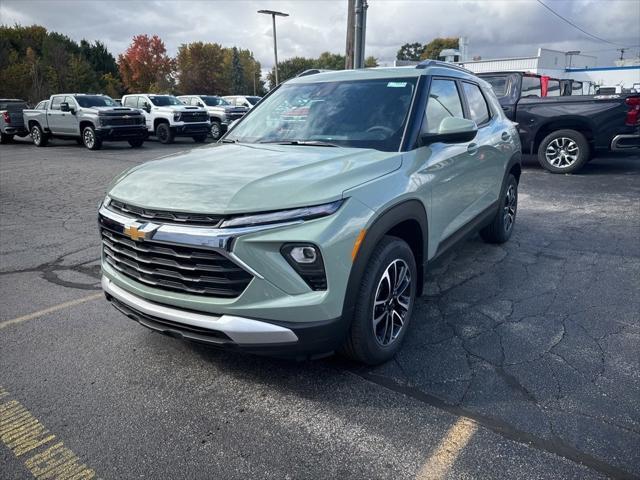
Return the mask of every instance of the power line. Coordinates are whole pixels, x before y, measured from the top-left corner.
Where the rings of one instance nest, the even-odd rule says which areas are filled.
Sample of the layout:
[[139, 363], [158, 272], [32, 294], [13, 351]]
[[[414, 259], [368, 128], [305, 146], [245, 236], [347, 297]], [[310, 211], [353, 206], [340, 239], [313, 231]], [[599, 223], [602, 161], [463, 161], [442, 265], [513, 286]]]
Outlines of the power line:
[[536, 0], [537, 2], [556, 16], [575, 28], [585, 34], [592, 38], [602, 42], [617, 46], [617, 47], [621, 47], [621, 45], [607, 40], [592, 34], [583, 29], [569, 20], [558, 13], [546, 4], [541, 0]]

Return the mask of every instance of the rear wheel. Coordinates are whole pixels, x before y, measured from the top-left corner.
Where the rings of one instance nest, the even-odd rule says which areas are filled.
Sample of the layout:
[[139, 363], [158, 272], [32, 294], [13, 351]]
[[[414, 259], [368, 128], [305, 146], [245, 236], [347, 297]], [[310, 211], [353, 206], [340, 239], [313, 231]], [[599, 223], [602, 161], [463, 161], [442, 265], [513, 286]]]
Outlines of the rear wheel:
[[82, 135], [83, 145], [87, 148], [91, 150], [99, 150], [102, 146], [102, 140], [98, 138], [93, 127], [91, 126], [87, 126], [83, 130]]
[[0, 143], [3, 144], [9, 143], [13, 141], [14, 135], [10, 134], [7, 134], [0, 132]]
[[165, 123], [160, 123], [156, 129], [156, 136], [159, 142], [163, 144], [169, 144], [173, 143], [174, 139], [174, 134], [171, 130], [169, 124]]
[[143, 138], [140, 138], [136, 139], [132, 139], [128, 140], [128, 142], [132, 148], [138, 148], [142, 146], [144, 142], [144, 140]]
[[417, 290], [417, 270], [414, 255], [407, 243], [397, 237], [385, 236], [379, 243], [372, 254], [362, 279], [352, 323], [342, 350], [346, 355], [359, 362], [372, 365], [384, 362], [392, 358], [400, 348], [411, 318]]
[[38, 147], [43, 147], [47, 145], [49, 138], [47, 134], [43, 131], [39, 125], [34, 125], [31, 129], [31, 135], [34, 145]]
[[502, 190], [500, 203], [498, 211], [491, 224], [487, 226], [480, 231], [480, 235], [485, 242], [498, 244], [508, 241], [513, 231], [515, 223], [517, 211], [518, 187], [518, 183], [514, 176], [510, 173]]
[[566, 130], [559, 130], [551, 133], [543, 139], [538, 149], [538, 158], [539, 162], [544, 168], [553, 173], [572, 173], [577, 171], [587, 163], [590, 157], [590, 149], [589, 144], [583, 134], [577, 131], [568, 129]]

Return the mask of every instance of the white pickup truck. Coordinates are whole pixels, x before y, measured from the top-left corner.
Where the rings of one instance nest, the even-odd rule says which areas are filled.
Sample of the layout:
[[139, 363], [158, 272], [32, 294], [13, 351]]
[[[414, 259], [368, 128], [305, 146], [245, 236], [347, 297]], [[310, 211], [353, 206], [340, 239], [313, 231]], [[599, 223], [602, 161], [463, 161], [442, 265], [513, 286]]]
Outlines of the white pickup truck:
[[201, 107], [184, 105], [177, 97], [170, 95], [145, 94], [124, 95], [121, 100], [124, 107], [136, 108], [141, 110], [145, 117], [147, 130], [150, 134], [155, 135], [160, 142], [164, 144], [172, 143], [177, 136], [192, 137], [195, 142], [201, 143], [205, 141], [210, 129], [209, 114]]
[[79, 94], [59, 94], [51, 96], [49, 100], [40, 102], [35, 109], [25, 109], [22, 113], [24, 120], [24, 124], [28, 129], [35, 145], [39, 147], [45, 146], [50, 138], [76, 139], [79, 144], [84, 144], [88, 149], [95, 150], [101, 148], [103, 140], [127, 140], [132, 147], [140, 147], [148, 135], [145, 126], [144, 117], [138, 110], [119, 106], [109, 96], [101, 95]]

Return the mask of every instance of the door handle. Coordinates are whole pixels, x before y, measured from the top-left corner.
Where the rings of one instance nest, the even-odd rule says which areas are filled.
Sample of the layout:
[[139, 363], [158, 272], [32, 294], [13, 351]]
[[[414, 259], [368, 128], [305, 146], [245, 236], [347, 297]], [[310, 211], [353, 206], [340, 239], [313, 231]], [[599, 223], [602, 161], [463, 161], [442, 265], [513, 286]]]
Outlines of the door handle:
[[479, 148], [478, 144], [474, 143], [472, 143], [468, 145], [467, 150], [468, 154], [473, 155], [474, 155], [478, 152]]
[[506, 131], [502, 133], [501, 137], [503, 141], [506, 141], [510, 139], [511, 137], [511, 135]]

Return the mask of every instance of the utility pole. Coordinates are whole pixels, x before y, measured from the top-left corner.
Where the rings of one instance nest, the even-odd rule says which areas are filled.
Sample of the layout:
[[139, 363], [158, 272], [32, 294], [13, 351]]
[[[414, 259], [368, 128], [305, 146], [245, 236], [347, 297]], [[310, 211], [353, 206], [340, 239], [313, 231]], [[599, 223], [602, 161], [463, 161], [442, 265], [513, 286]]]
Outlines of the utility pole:
[[358, 69], [360, 68], [364, 68], [365, 42], [366, 34], [366, 14], [368, 6], [367, 0], [355, 0], [355, 38], [354, 68]]
[[347, 18], [346, 46], [345, 55], [345, 69], [354, 69], [354, 39], [355, 27], [354, 22], [355, 4], [355, 0], [347, 0], [348, 5], [347, 7], [348, 11]]
[[267, 14], [272, 16], [272, 17], [274, 48], [275, 66], [274, 64], [275, 79], [275, 83], [274, 87], [279, 84], [278, 73], [277, 43], [276, 26], [276, 21], [275, 17], [278, 16], [286, 17], [290, 15], [285, 13], [269, 10], [260, 10], [256, 13]]

